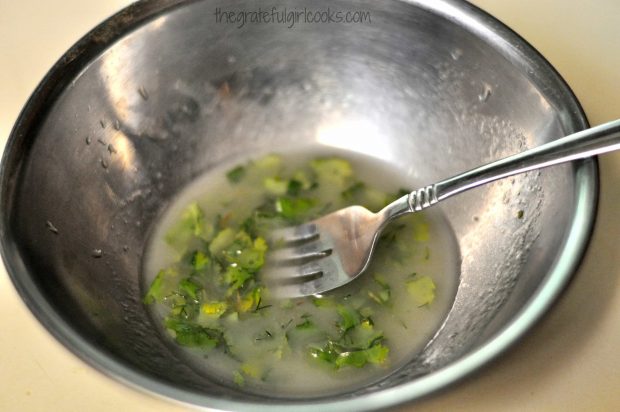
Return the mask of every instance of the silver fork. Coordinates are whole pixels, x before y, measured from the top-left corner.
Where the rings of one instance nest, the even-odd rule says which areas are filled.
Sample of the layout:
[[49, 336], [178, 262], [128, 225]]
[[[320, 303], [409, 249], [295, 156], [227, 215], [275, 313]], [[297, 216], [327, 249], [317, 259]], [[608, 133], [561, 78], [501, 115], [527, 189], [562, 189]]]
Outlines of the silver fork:
[[620, 119], [578, 132], [520, 153], [479, 167], [442, 181], [416, 190], [398, 199], [375, 214], [360, 206], [353, 206], [342, 209], [302, 225], [276, 230], [269, 235], [270, 240], [280, 246], [269, 254], [263, 277], [273, 294], [280, 297], [300, 297], [324, 293], [348, 283], [363, 273], [369, 265], [376, 244], [383, 229], [393, 220], [404, 215], [420, 211], [456, 194], [499, 179], [521, 173], [620, 149]]

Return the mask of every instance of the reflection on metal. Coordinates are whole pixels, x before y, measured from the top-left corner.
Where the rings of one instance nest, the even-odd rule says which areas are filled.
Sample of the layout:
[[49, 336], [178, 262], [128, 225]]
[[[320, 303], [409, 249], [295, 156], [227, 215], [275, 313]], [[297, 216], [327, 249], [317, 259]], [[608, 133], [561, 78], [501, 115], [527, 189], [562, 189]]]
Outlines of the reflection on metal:
[[352, 118], [332, 121], [318, 129], [316, 139], [318, 143], [331, 147], [353, 151], [373, 157], [384, 159], [390, 159], [392, 150], [387, 141], [381, 133], [377, 126], [368, 120]]

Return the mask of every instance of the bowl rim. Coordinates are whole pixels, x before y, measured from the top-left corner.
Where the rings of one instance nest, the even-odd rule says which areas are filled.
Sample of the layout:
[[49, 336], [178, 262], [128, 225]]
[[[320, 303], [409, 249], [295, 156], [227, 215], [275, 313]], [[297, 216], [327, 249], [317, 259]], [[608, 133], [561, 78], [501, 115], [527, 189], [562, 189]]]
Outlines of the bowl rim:
[[[145, 0], [129, 5], [105, 20], [77, 41], [54, 65], [35, 89], [20, 113], [6, 144], [0, 167], [0, 253], [12, 282], [25, 304], [43, 326], [61, 343], [73, 353], [95, 369], [135, 389], [189, 406], [223, 410], [244, 410], [261, 411], [286, 410], [313, 411], [318, 408], [341, 411], [350, 410], [373, 410], [391, 407], [422, 398], [452, 385], [488, 364], [516, 343], [537, 323], [553, 304], [567, 285], [583, 259], [594, 227], [599, 196], [598, 163], [596, 158], [572, 162], [575, 178], [575, 208], [572, 221], [561, 253], [535, 294], [508, 324], [486, 342], [459, 360], [408, 383], [353, 398], [332, 400], [312, 399], [299, 403], [283, 400], [261, 402], [219, 398], [176, 386], [132, 369], [80, 336], [54, 309], [44, 298], [20, 261], [12, 258], [17, 255], [17, 246], [7, 235], [8, 218], [7, 208], [14, 196], [11, 185], [19, 176], [19, 152], [37, 126], [36, 116], [50, 107], [67, 84], [96, 57], [128, 32], [161, 15], [196, 0]], [[405, 3], [432, 12], [452, 21], [494, 45], [501, 54], [519, 67], [533, 72], [560, 94], [569, 111], [560, 119], [568, 134], [588, 127], [588, 122], [581, 106], [568, 84], [543, 56], [525, 40], [497, 19], [476, 6], [460, 0], [385, 0]]]

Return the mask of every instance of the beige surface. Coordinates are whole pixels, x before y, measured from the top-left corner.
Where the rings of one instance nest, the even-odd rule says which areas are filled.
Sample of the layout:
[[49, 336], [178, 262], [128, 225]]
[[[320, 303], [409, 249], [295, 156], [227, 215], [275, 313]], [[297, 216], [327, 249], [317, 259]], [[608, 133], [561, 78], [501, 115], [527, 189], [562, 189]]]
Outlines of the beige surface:
[[[427, 411], [441, 410], [510, 411], [538, 410], [551, 411], [620, 411], [620, 254], [616, 243], [620, 233], [620, 219], [616, 213], [620, 202], [620, 185], [615, 183], [620, 175], [620, 152], [601, 158], [601, 198], [599, 216], [591, 247], [581, 268], [568, 290], [552, 311], [523, 341], [490, 367], [486, 368], [474, 377], [441, 394], [416, 405], [416, 410]], [[0, 316], [0, 411], [99, 411], [120, 410], [143, 411], [169, 411], [182, 410], [179, 406], [130, 389], [95, 371], [76, 358], [52, 338], [37, 322], [19, 299], [2, 267], [0, 271], [0, 301], [4, 302]], [[599, 0], [592, 2], [577, 0], [476, 0], [475, 3], [501, 19], [538, 48], [568, 81], [582, 103], [592, 124], [620, 117], [620, 3], [616, 0]], [[85, 1], [81, 0], [0, 0], [0, 145], [4, 144], [13, 123], [30, 93], [56, 59], [86, 31], [128, 2], [120, 0]]]

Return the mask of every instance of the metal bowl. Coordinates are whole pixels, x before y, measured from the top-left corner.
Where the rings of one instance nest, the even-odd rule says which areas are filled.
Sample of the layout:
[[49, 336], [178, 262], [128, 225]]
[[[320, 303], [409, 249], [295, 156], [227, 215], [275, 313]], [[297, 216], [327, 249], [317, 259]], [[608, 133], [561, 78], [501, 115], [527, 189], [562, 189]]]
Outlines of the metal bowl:
[[[177, 360], [160, 337], [141, 302], [140, 270], [146, 239], [162, 208], [192, 179], [229, 158], [304, 144], [339, 147], [391, 164], [412, 182], [425, 184], [586, 127], [584, 113], [566, 84], [538, 53], [502, 24], [465, 2], [451, 1], [263, 1], [262, 10], [367, 11], [372, 21], [361, 23], [264, 23], [216, 21], [218, 11], [252, 11], [260, 5], [252, 1], [156, 1], [134, 4], [98, 26], [67, 52], [41, 82], [18, 119], [6, 148], [1, 169], [2, 255], [15, 286], [34, 314], [56, 338], [89, 364], [130, 385], [191, 404], [218, 409], [273, 410], [307, 409], [358, 410], [384, 408], [421, 397], [457, 381], [491, 360], [522, 336], [546, 311], [571, 277], [587, 245], [595, 214], [598, 187], [596, 161], [589, 160], [519, 176], [459, 196], [441, 206], [457, 238], [461, 256], [460, 281], [452, 309], [432, 341], [414, 360], [378, 383], [351, 392], [308, 399], [286, 399], [267, 394], [250, 394], [203, 377]], [[344, 124], [364, 133], [326, 136], [318, 131]]]

